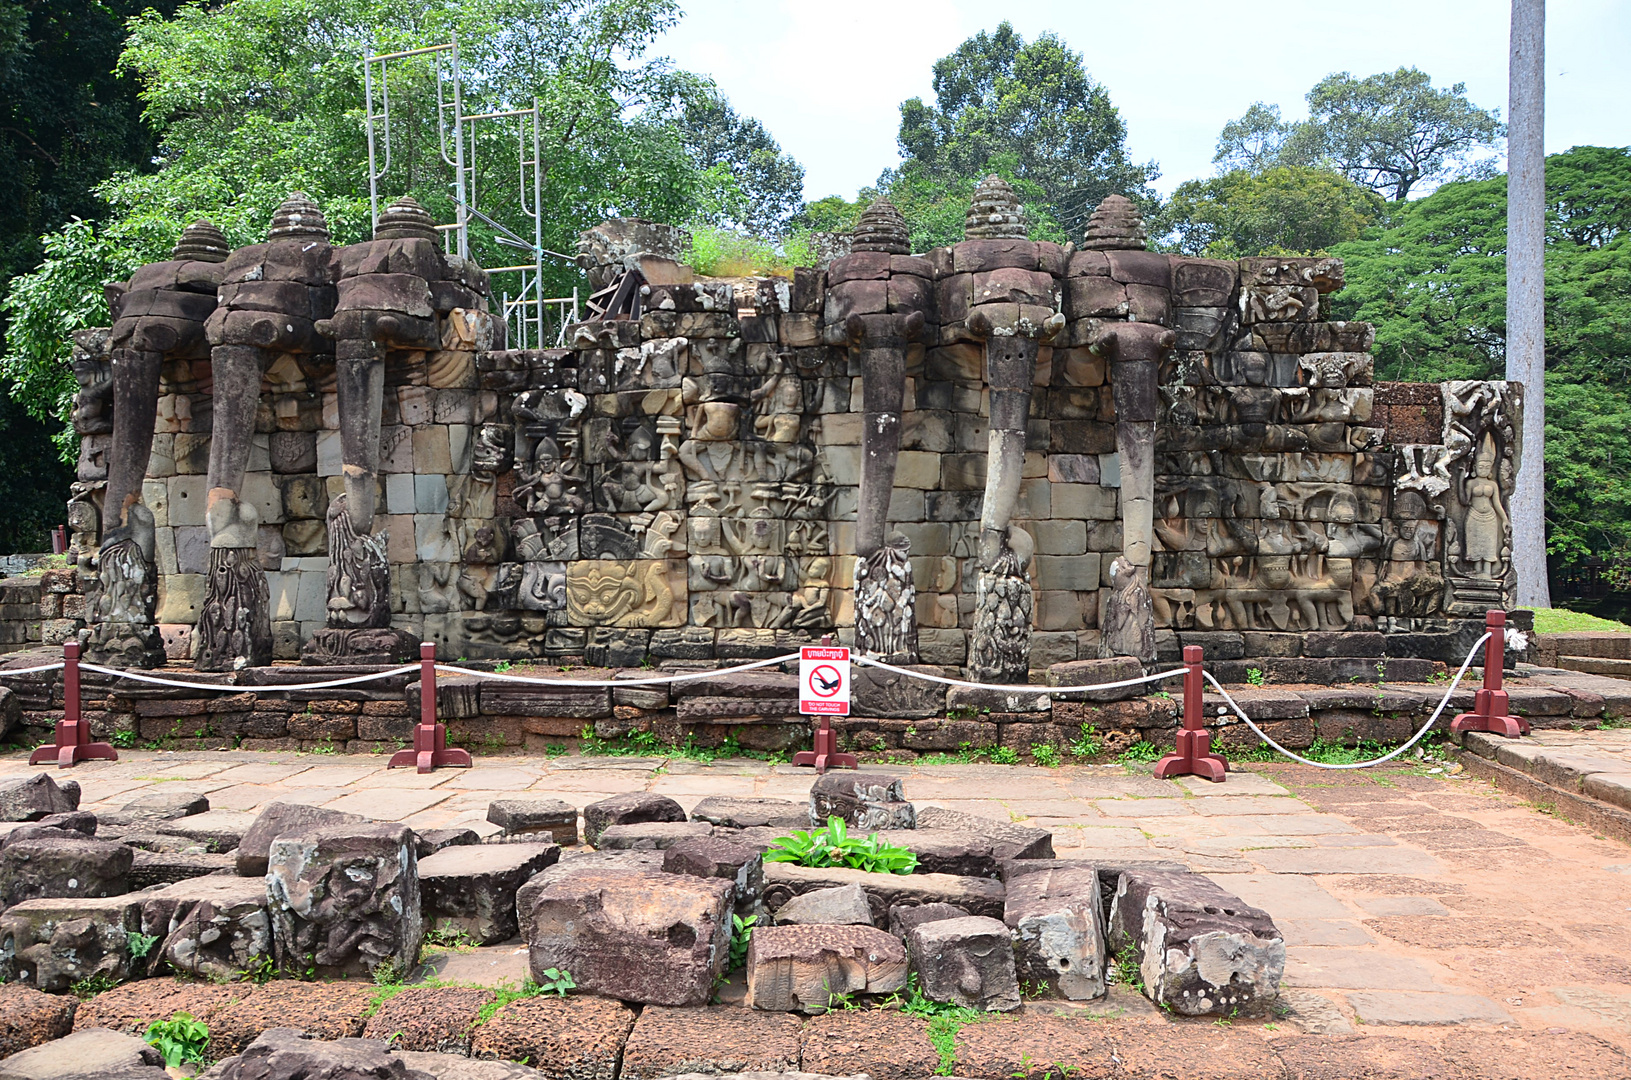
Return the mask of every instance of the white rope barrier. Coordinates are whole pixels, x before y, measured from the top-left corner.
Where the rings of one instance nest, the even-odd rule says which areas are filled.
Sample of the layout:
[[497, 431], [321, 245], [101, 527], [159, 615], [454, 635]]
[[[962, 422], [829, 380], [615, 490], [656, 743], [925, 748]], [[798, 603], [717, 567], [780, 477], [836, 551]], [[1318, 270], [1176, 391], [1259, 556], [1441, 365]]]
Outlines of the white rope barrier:
[[799, 654], [787, 655], [725, 668], [701, 670], [673, 675], [633, 679], [598, 680], [551, 679], [490, 672], [450, 665], [436, 664], [436, 672], [447, 673], [517, 683], [574, 688], [609, 687], [613, 688], [674, 683], [709, 678], [721, 675], [754, 670], [798, 660]]
[[398, 675], [416, 673], [421, 669], [419, 664], [409, 664], [379, 672], [324, 681], [293, 684], [252, 684], [208, 683], [169, 679], [87, 663], [80, 663], [81, 671], [91, 671], [144, 683], [178, 688], [241, 692], [252, 690], [275, 692], [316, 690], [347, 686], [394, 677]]
[[[1424, 725], [1410, 740], [1383, 756], [1369, 761], [1343, 764], [1317, 762], [1299, 755], [1280, 745], [1253, 722], [1210, 672], [1203, 670], [1204, 677], [1223, 698], [1238, 717], [1269, 746], [1283, 755], [1297, 762], [1323, 769], [1338, 770], [1366, 768], [1385, 763], [1414, 746], [1434, 726], [1453, 695], [1475, 656], [1491, 635], [1486, 632], [1474, 644], [1438, 706]], [[1226, 714], [1220, 707], [1220, 715]]]
[[1128, 680], [1079, 686], [1058, 687], [1030, 684], [992, 684], [966, 681], [931, 675], [888, 664], [866, 656], [853, 656], [853, 662], [922, 680], [952, 686], [1007, 692], [1062, 694], [1111, 690], [1160, 681], [1185, 674], [1186, 669], [1181, 668]]
[[61, 670], [66, 666], [64, 662], [57, 662], [29, 668], [0, 669], [0, 679], [9, 676], [30, 674]]

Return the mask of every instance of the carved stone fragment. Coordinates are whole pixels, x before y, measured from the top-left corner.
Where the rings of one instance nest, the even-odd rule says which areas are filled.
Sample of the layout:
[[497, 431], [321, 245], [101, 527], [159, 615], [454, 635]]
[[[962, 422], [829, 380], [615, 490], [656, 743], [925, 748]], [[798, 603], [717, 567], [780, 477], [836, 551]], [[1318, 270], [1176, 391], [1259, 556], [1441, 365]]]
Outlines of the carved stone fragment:
[[998, 919], [973, 916], [923, 923], [910, 932], [909, 947], [912, 970], [918, 975], [923, 993], [931, 999], [986, 1011], [1014, 1011], [1021, 1005], [1014, 956], [1007, 927]]
[[757, 928], [752, 938], [747, 959], [748, 1005], [761, 1010], [820, 1012], [829, 1008], [834, 995], [889, 993], [904, 986], [908, 975], [906, 951], [899, 939], [872, 926], [807, 925]]
[[384, 963], [406, 972], [417, 961], [424, 930], [413, 831], [400, 824], [338, 826], [273, 841], [269, 852], [267, 886], [273, 917], [275, 950], [280, 967], [288, 971], [315, 970], [320, 977], [370, 976]]

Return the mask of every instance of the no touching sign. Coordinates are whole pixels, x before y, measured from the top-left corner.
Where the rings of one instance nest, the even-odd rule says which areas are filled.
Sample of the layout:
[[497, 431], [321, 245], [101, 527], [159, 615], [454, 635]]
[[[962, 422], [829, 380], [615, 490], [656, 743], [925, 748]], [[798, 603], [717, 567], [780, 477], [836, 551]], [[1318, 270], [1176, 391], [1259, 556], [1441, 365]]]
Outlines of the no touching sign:
[[847, 647], [807, 646], [800, 650], [800, 713], [807, 715], [848, 715], [850, 707], [850, 651]]

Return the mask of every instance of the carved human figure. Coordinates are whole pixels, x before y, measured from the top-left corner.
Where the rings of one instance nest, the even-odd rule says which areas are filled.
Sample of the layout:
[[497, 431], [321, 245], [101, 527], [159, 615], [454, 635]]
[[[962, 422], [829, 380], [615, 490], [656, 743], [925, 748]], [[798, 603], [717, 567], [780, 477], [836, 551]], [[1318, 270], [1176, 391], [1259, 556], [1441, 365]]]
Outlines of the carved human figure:
[[1493, 446], [1480, 450], [1475, 465], [1475, 475], [1466, 482], [1467, 512], [1462, 531], [1463, 541], [1463, 561], [1471, 565], [1476, 576], [1494, 579], [1502, 575], [1509, 522], [1505, 509], [1501, 502], [1499, 485], [1494, 479], [1494, 457]]

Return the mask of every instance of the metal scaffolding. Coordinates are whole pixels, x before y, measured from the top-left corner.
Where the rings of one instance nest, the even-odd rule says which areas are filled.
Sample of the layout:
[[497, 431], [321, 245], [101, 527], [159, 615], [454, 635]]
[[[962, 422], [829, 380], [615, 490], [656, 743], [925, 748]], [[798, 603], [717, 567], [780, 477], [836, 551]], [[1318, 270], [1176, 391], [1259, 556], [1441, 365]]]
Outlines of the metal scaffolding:
[[[565, 327], [578, 316], [577, 288], [571, 297], [549, 298], [544, 295], [543, 260], [546, 255], [571, 261], [570, 257], [542, 248], [542, 202], [545, 168], [542, 152], [542, 119], [536, 96], [531, 107], [466, 114], [457, 38], [449, 43], [364, 57], [365, 105], [371, 217], [376, 227], [379, 216], [379, 186], [392, 168], [391, 107], [387, 69], [389, 63], [415, 57], [431, 57], [436, 74], [438, 155], [453, 171], [454, 223], [439, 226], [447, 252], [470, 258], [469, 227], [473, 218], [492, 230], [495, 242], [531, 254], [531, 263], [489, 269], [488, 274], [519, 274], [519, 284], [514, 294], [503, 290], [500, 310], [509, 330], [508, 340], [511, 348], [542, 348], [563, 341]], [[515, 127], [518, 198], [514, 208], [533, 223], [530, 242], [480, 207], [477, 157], [481, 125], [513, 120]], [[556, 323], [553, 335], [547, 328]]]

